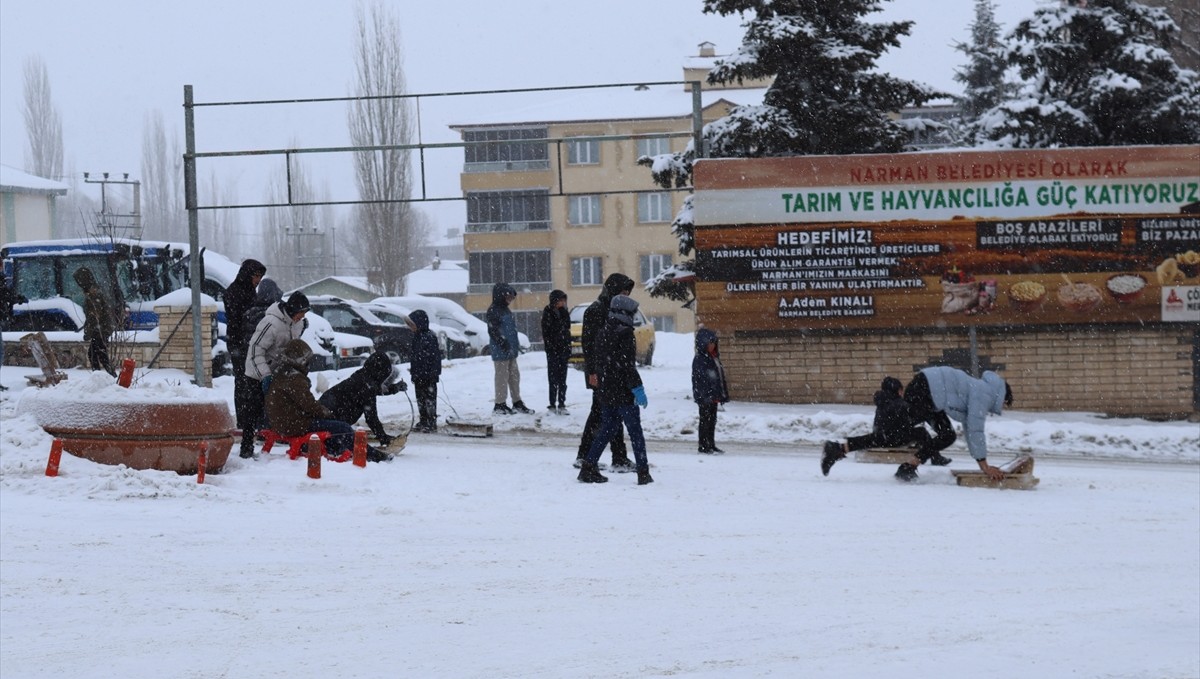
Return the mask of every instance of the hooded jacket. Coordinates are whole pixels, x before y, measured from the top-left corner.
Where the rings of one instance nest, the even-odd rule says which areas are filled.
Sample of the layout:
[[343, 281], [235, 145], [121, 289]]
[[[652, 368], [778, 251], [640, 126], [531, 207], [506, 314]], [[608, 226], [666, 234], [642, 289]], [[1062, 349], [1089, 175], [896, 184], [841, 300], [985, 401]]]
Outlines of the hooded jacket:
[[88, 341], [97, 340], [106, 341], [114, 331], [114, 319], [108, 302], [101, 292], [93, 274], [87, 267], [82, 267], [73, 272], [73, 278], [84, 293], [84, 307], [85, 321], [83, 331], [84, 339]]
[[[621, 273], [613, 273], [606, 279], [601, 292], [597, 299], [585, 310], [581, 336], [581, 344], [584, 354], [585, 375], [597, 374], [597, 370], [592, 361], [592, 355], [597, 336], [605, 324], [609, 312], [612, 298], [623, 292], [632, 290], [635, 281]], [[585, 383], [590, 390], [590, 384]]]
[[512, 286], [506, 283], [498, 283], [493, 286], [492, 297], [492, 304], [488, 309], [486, 315], [490, 344], [490, 349], [493, 361], [515, 360], [519, 355], [520, 349], [518, 333], [513, 315], [509, 307], [507, 296], [516, 296], [516, 291]]
[[299, 339], [307, 326], [307, 321], [303, 319], [299, 322], [293, 323], [291, 317], [287, 315], [283, 309], [283, 302], [270, 305], [250, 338], [246, 371], [247, 376], [260, 381], [270, 374], [277, 363], [284, 347], [289, 341]]
[[605, 405], [618, 406], [631, 405], [635, 400], [631, 390], [643, 384], [636, 367], [636, 344], [633, 331], [633, 318], [638, 306], [636, 301], [627, 296], [619, 296], [610, 301], [610, 311], [603, 327], [597, 335], [592, 353], [597, 370], [599, 397]]
[[548, 355], [569, 355], [571, 343], [570, 325], [571, 327], [570, 312], [565, 308], [556, 307], [557, 302], [568, 298], [562, 290], [555, 290], [550, 293], [549, 304], [542, 310], [541, 321], [542, 338], [545, 351]]
[[232, 354], [236, 348], [245, 354], [253, 328], [246, 328], [244, 322], [247, 312], [253, 305], [256, 294], [253, 276], [264, 273], [266, 269], [262, 263], [252, 259], [247, 259], [242, 263], [234, 280], [225, 291], [223, 296], [226, 321], [226, 342]]
[[294, 340], [287, 343], [286, 348], [280, 352], [279, 360], [268, 392], [265, 399], [265, 407], [272, 429], [282, 435], [288, 437], [298, 436], [312, 431], [313, 419], [335, 419], [332, 411], [318, 403], [311, 392], [311, 383], [307, 375], [307, 366], [313, 355], [311, 350], [303, 340]]
[[283, 294], [281, 288], [271, 279], [265, 278], [261, 280], [251, 305], [242, 316], [241, 323], [243, 335], [246, 339], [247, 345], [258, 324], [264, 317], [267, 309], [283, 300]]
[[[706, 328], [702, 328], [697, 331], [695, 338], [695, 354], [692, 365], [692, 375], [693, 397], [697, 403], [725, 403], [729, 401], [728, 389], [724, 371], [719, 359], [719, 341], [715, 332]], [[710, 354], [707, 348], [709, 343], [715, 343], [718, 349], [714, 354]]]
[[874, 403], [876, 407], [873, 424], [874, 432], [889, 439], [901, 437], [917, 424], [917, 419], [913, 414], [909, 405], [898, 392], [902, 384], [894, 378], [889, 377], [884, 379], [883, 388], [876, 392], [874, 396]]
[[945, 412], [948, 416], [964, 425], [964, 432], [970, 454], [976, 460], [986, 459], [987, 455], [985, 428], [986, 417], [990, 413], [1001, 414], [1006, 391], [1005, 381], [996, 373], [987, 371], [978, 379], [959, 369], [947, 366], [936, 366], [921, 370], [929, 385], [931, 399], [936, 409]]
[[393, 367], [387, 355], [382, 352], [375, 352], [369, 356], [365, 364], [347, 378], [324, 393], [319, 400], [319, 404], [332, 411], [334, 418], [352, 425], [365, 416], [366, 423], [371, 432], [379, 439], [388, 436], [378, 416], [376, 397], [388, 393], [385, 388], [392, 377]]
[[422, 310], [415, 310], [408, 317], [414, 331], [411, 342], [410, 361], [410, 375], [414, 384], [423, 383], [438, 382], [442, 367], [442, 354], [436, 337], [429, 327], [430, 322], [427, 313]]

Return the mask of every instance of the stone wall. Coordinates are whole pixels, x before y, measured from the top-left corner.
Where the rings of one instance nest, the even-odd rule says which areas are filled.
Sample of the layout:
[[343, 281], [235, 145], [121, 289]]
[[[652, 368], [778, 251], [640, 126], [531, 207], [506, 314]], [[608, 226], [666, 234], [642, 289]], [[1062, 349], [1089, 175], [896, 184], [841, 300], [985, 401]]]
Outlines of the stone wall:
[[[155, 311], [159, 316], [159, 340], [163, 347], [154, 367], [178, 369], [189, 374], [194, 373], [193, 340], [193, 324], [189, 305], [155, 307]], [[201, 306], [201, 351], [204, 376], [196, 382], [206, 386], [211, 384], [212, 374], [211, 353], [216, 338], [215, 321], [217, 310], [215, 306]]]
[[[1190, 326], [1179, 326], [977, 330], [977, 345], [981, 370], [994, 370], [1011, 382], [1018, 410], [1102, 412], [1110, 415], [1161, 418], [1196, 417], [1195, 397], [1200, 347], [1200, 330]], [[722, 338], [722, 357], [734, 399], [783, 403], [840, 403], [869, 404], [883, 376], [892, 375], [906, 381], [920, 368], [932, 365], [951, 365], [970, 369], [970, 341], [965, 331], [924, 332], [826, 333], [789, 334], [739, 331], [731, 338]]]

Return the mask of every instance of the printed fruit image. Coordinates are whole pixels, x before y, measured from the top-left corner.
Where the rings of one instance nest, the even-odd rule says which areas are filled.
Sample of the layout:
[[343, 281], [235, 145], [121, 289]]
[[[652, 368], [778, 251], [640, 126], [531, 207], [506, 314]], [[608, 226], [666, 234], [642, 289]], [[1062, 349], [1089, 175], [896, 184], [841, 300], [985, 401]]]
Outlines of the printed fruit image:
[[1200, 253], [1190, 250], [1175, 257], [1178, 268], [1186, 277], [1196, 277], [1200, 272]]

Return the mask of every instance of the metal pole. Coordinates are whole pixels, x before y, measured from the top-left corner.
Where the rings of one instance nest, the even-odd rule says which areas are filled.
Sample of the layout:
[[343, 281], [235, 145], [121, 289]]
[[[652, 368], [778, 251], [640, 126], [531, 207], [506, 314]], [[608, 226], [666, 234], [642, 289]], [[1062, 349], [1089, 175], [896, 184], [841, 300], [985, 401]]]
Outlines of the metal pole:
[[192, 85], [184, 85], [185, 133], [186, 150], [184, 156], [185, 203], [188, 214], [191, 294], [194, 366], [194, 381], [198, 386], [211, 387], [205, 373], [202, 351], [201, 287], [202, 281], [202, 268], [200, 259], [203, 255], [199, 247], [195, 145], [194, 113]]
[[705, 153], [703, 135], [703, 122], [702, 113], [703, 109], [701, 93], [701, 81], [690, 81], [689, 84], [692, 95], [692, 120], [694, 155], [694, 159], [699, 159], [705, 157]]
[[980, 375], [980, 366], [976, 328], [973, 324], [968, 330], [970, 359], [970, 374], [977, 379]]

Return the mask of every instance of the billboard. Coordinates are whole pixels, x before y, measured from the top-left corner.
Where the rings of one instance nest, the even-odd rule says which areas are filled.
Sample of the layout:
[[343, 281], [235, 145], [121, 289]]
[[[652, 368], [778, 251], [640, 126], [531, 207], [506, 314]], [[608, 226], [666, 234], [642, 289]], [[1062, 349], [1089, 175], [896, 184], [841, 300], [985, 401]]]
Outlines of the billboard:
[[768, 329], [1186, 322], [1192, 315], [1165, 300], [1200, 284], [1200, 146], [937, 152], [878, 155], [699, 160], [696, 164], [694, 208], [698, 310], [704, 323], [719, 327]]

